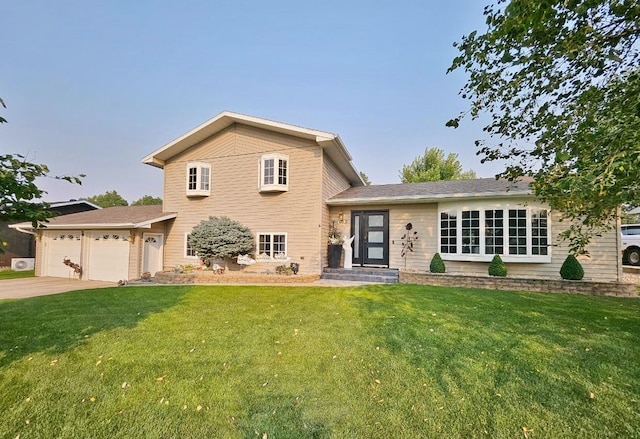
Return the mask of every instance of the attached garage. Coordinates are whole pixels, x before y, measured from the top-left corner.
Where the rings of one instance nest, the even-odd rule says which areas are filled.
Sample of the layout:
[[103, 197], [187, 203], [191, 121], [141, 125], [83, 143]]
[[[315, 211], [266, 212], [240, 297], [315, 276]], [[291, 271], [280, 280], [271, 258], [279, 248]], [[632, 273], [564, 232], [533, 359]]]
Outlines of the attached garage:
[[[153, 268], [155, 272], [163, 269], [165, 222], [174, 219], [178, 214], [162, 212], [162, 206], [158, 205], [149, 206], [122, 206], [58, 216], [50, 220], [46, 225], [46, 229], [33, 229], [29, 222], [9, 226], [20, 231], [36, 234], [36, 275], [87, 280], [119, 281], [139, 278], [142, 272]], [[81, 273], [76, 273], [73, 268], [63, 263], [65, 259], [81, 267]]]
[[80, 231], [61, 231], [43, 231], [43, 251], [44, 255], [42, 269], [44, 276], [71, 278], [78, 278], [78, 275], [74, 273], [74, 269], [64, 264], [64, 260], [67, 259], [75, 263], [80, 263], [81, 257], [81, 243], [82, 235]]
[[116, 281], [129, 279], [129, 257], [130, 247], [128, 231], [125, 234], [118, 230], [112, 231], [106, 230], [87, 233], [88, 237], [87, 244], [88, 261], [86, 273], [86, 278], [93, 280]]

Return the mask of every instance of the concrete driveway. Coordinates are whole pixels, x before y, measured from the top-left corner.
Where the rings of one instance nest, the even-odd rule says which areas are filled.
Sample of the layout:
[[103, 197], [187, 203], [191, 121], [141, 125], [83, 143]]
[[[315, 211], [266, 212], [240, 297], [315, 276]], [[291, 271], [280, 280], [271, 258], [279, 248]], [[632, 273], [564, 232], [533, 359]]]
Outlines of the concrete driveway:
[[62, 293], [74, 290], [101, 288], [116, 286], [116, 282], [78, 280], [49, 277], [35, 277], [31, 278], [13, 279], [0, 280], [0, 300], [5, 299], [16, 299], [55, 294]]

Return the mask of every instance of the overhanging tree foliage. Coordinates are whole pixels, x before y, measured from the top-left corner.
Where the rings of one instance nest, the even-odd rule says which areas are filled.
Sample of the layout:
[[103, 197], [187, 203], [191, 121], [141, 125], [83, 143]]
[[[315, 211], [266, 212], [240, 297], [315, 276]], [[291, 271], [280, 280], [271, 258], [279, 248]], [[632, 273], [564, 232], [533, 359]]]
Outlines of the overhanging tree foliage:
[[451, 153], [445, 157], [445, 152], [441, 149], [433, 147], [425, 149], [424, 155], [416, 157], [410, 165], [403, 166], [399, 173], [402, 183], [410, 183], [447, 180], [459, 180], [476, 178], [476, 174], [473, 170], [463, 171], [457, 154]]
[[[31, 221], [34, 226], [56, 215], [56, 213], [51, 211], [48, 204], [39, 200], [46, 192], [37, 187], [35, 180], [42, 177], [50, 177], [47, 165], [31, 163], [22, 156], [17, 154], [0, 155], [0, 221]], [[72, 183], [81, 184], [81, 176], [54, 176], [50, 178], [68, 181]]]
[[621, 204], [640, 205], [639, 177], [640, 161], [640, 3], [635, 0], [498, 0], [496, 5], [487, 6], [484, 11], [488, 28], [484, 35], [474, 31], [455, 44], [460, 51], [448, 71], [462, 69], [468, 73], [469, 79], [461, 91], [462, 97], [470, 100], [470, 109], [446, 124], [455, 128], [464, 116], [475, 118], [486, 112], [491, 118], [484, 130], [498, 142], [476, 141], [482, 161], [507, 159], [508, 165], [500, 176], [512, 179], [527, 175], [535, 178], [534, 193], [573, 222], [563, 237], [568, 239], [572, 253], [583, 253], [592, 236], [609, 228]]
[[[50, 206], [40, 199], [46, 192], [38, 187], [36, 179], [45, 177], [68, 181], [69, 183], [81, 184], [81, 179], [85, 175], [73, 176], [51, 176], [48, 167], [43, 164], [36, 164], [28, 161], [24, 156], [17, 154], [5, 154], [0, 156], [0, 222], [11, 222], [30, 221], [34, 227], [57, 214], [50, 210]], [[0, 253], [4, 252], [4, 245], [0, 238]], [[0, 123], [6, 123], [6, 119], [0, 116]], [[0, 105], [5, 108], [4, 100], [0, 99]]]
[[253, 234], [250, 229], [236, 221], [224, 216], [220, 217], [215, 217], [211, 216], [208, 220], [204, 220], [198, 225], [194, 227], [189, 236], [189, 243], [202, 261], [208, 261], [214, 258], [220, 258], [235, 257], [241, 254], [252, 253], [255, 248]]

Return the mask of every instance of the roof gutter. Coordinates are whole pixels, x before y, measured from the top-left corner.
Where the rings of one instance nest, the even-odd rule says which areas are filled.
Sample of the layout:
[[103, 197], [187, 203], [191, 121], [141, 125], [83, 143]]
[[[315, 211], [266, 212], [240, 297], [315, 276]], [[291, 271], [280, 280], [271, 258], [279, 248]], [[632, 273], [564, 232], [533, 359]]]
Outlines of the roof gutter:
[[344, 198], [346, 199], [329, 199], [326, 203], [333, 206], [350, 205], [379, 204], [404, 204], [427, 203], [438, 202], [448, 200], [482, 199], [502, 197], [530, 196], [534, 195], [529, 191], [513, 191], [515, 192], [501, 193], [490, 192], [486, 193], [478, 193], [440, 194], [426, 197], [422, 195], [382, 197]]
[[[177, 217], [177, 213], [172, 213], [156, 218], [150, 219], [137, 223], [96, 223], [74, 224], [42, 224], [37, 229], [58, 230], [81, 229], [89, 230], [106, 229], [146, 229], [150, 228], [152, 224], [175, 218]], [[9, 227], [24, 233], [36, 234], [22, 229], [27, 228], [34, 230], [33, 226], [29, 223], [21, 223], [17, 224], [9, 225]]]
[[[36, 233], [32, 231], [24, 229], [26, 223], [23, 223], [19, 224], [9, 225], [8, 227], [16, 230], [19, 232], [32, 235], [36, 235]], [[31, 225], [26, 226], [29, 227], [33, 228], [32, 227]]]

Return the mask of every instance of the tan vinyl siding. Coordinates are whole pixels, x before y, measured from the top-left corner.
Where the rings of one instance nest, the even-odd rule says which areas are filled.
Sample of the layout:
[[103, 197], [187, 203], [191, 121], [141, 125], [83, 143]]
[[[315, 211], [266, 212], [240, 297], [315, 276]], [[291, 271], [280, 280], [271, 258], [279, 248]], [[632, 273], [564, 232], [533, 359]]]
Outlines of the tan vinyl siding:
[[[129, 273], [129, 279], [136, 279], [140, 278], [141, 271], [143, 242], [142, 235], [142, 230], [129, 230], [130, 242], [129, 265], [128, 269]], [[132, 239], [136, 240], [132, 243], [131, 241]]]
[[[345, 231], [351, 230], [349, 222], [352, 210], [389, 210], [389, 267], [394, 268], [428, 272], [431, 259], [438, 250], [438, 203], [423, 204], [389, 205], [380, 204], [365, 206], [335, 206], [331, 208], [331, 219], [337, 219], [340, 212], [344, 212], [344, 218], [348, 222], [342, 226]], [[618, 282], [621, 264], [616, 229], [595, 238], [587, 249], [591, 257], [579, 257], [585, 271], [585, 280], [605, 282]], [[568, 253], [567, 243], [561, 241], [558, 235], [568, 227], [568, 223], [559, 221], [560, 217], [559, 213], [552, 213], [551, 234], [553, 242], [551, 263], [507, 263], [508, 276], [523, 277], [560, 279], [559, 270]], [[446, 260], [447, 272], [486, 275], [489, 262], [467, 262]], [[408, 222], [413, 224], [413, 230], [418, 232], [418, 240], [414, 242], [414, 253], [408, 253], [407, 259], [400, 257], [402, 247], [402, 237]]]
[[165, 235], [165, 222], [159, 222], [157, 223], [153, 223], [150, 228], [130, 230], [128, 231], [130, 235], [135, 237], [135, 242], [131, 244], [129, 262], [129, 279], [137, 279], [141, 277], [144, 254], [143, 255], [144, 247], [144, 239], [143, 235], [146, 233], [159, 233]]
[[[326, 205], [326, 200], [343, 191], [351, 187], [349, 182], [331, 159], [325, 154], [323, 158], [322, 198], [323, 202], [321, 208], [322, 219], [321, 238], [321, 259], [322, 267], [326, 266], [327, 245], [329, 226], [330, 221], [334, 218], [337, 222], [337, 216], [340, 211], [339, 208], [333, 218], [330, 212], [329, 206]], [[345, 235], [349, 235], [350, 229], [340, 224], [338, 229]], [[343, 220], [348, 220], [346, 213]]]
[[[437, 218], [437, 204], [431, 202], [430, 204], [398, 205], [375, 204], [363, 206], [331, 207], [331, 219], [338, 220], [338, 215], [342, 212], [345, 223], [338, 225], [344, 234], [349, 234], [351, 229], [351, 211], [382, 210], [389, 210], [389, 268], [399, 268], [413, 270], [429, 270], [430, 256], [427, 260], [426, 255], [432, 255], [436, 252], [438, 227]], [[414, 252], [409, 252], [406, 258], [401, 258], [402, 244], [401, 237], [405, 234], [407, 223], [412, 223], [413, 231], [418, 231], [418, 240], [414, 242]]]
[[44, 232], [40, 229], [37, 233], [35, 240], [36, 240], [35, 251], [35, 276], [42, 276], [43, 265], [44, 255], [43, 253], [44, 249], [43, 243], [44, 237], [43, 239]]
[[[319, 229], [321, 220], [318, 206], [321, 201], [322, 149], [314, 142], [242, 125], [234, 125], [174, 158], [165, 165], [164, 210], [170, 212], [179, 212], [178, 217], [167, 225], [164, 266], [168, 268], [178, 265], [194, 264], [194, 260], [184, 257], [184, 236], [196, 225], [210, 216], [227, 216], [250, 228], [254, 234], [286, 232], [289, 262], [300, 262], [300, 273], [316, 273], [320, 263]], [[288, 192], [259, 193], [260, 158], [262, 154], [275, 152], [288, 155]], [[207, 197], [186, 197], [186, 170], [187, 162], [200, 161], [211, 165], [211, 195]], [[278, 262], [252, 265], [249, 270], [274, 270]]]

